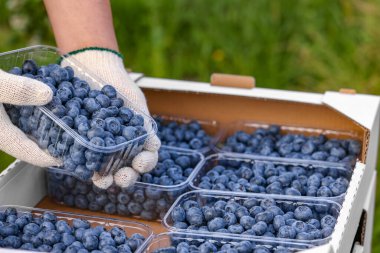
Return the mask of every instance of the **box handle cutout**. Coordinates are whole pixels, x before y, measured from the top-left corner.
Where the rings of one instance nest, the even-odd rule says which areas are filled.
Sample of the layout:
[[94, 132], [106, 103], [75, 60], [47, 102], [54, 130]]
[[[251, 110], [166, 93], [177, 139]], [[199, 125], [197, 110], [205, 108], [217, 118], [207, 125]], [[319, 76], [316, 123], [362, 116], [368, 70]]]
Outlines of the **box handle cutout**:
[[354, 89], [345, 88], [341, 88], [339, 91], [339, 93], [348, 94], [356, 94], [356, 90]]
[[234, 75], [230, 74], [213, 73], [211, 76], [211, 85], [214, 86], [219, 86], [236, 88], [240, 88], [251, 89], [255, 87], [255, 78], [251, 76]]

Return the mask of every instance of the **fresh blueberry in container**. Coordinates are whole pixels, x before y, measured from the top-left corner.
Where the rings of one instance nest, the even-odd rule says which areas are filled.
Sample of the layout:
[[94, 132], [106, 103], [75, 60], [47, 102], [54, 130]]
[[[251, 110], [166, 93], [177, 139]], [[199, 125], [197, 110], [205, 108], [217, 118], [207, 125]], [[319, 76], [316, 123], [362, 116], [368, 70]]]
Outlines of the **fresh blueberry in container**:
[[[340, 208], [339, 204], [332, 201], [322, 200], [316, 202], [282, 198], [277, 199], [252, 197], [224, 194], [219, 197], [217, 193], [195, 192], [191, 192], [182, 196], [183, 200], [179, 201], [177, 206], [173, 207], [165, 218], [164, 224], [171, 226], [176, 229], [184, 229], [197, 231], [216, 232], [226, 234], [237, 234], [252, 235], [264, 237], [274, 237], [288, 239], [308, 240], [310, 241], [328, 237], [333, 231]], [[240, 210], [247, 210], [243, 216]], [[326, 209], [321, 209], [322, 205]]]
[[320, 165], [319, 163], [307, 162], [285, 162], [248, 158], [236, 155], [222, 154], [208, 156], [202, 167], [197, 171], [197, 175], [193, 178], [192, 185], [197, 189], [207, 189], [225, 191], [274, 194], [296, 196], [306, 196], [326, 198], [330, 198], [339, 202], [347, 190], [352, 172], [347, 167], [342, 164]]

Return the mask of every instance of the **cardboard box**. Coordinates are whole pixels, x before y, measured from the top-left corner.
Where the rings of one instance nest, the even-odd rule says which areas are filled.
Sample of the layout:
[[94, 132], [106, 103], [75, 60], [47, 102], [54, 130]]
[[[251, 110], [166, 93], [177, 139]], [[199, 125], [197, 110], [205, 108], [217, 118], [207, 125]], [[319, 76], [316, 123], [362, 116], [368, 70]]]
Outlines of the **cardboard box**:
[[[375, 170], [377, 155], [379, 132], [379, 114], [380, 98], [376, 96], [350, 93], [328, 92], [322, 94], [255, 88], [246, 89], [237, 87], [231, 88], [226, 86], [226, 82], [221, 86], [212, 86], [207, 83], [192, 82], [144, 77], [138, 73], [133, 75], [145, 92], [151, 113], [185, 117], [206, 120], [216, 120], [222, 125], [238, 120], [253, 121], [266, 124], [276, 124], [307, 129], [318, 129], [329, 130], [329, 135], [339, 138], [350, 136], [360, 139], [363, 144], [363, 149], [354, 171], [332, 239], [328, 244], [308, 250], [303, 252], [331, 252], [344, 253], [351, 252], [356, 242], [355, 250], [370, 251], [373, 217], [374, 197], [376, 172]], [[59, 206], [44, 198], [46, 194], [45, 181], [43, 170], [24, 163], [17, 161], [0, 175], [0, 204], [14, 204], [64, 210], [69, 211], [78, 211], [74, 209]], [[157, 233], [165, 230], [159, 223], [147, 222]], [[229, 77], [228, 82], [233, 83], [235, 79]], [[80, 213], [94, 214], [85, 210]], [[99, 212], [98, 216], [108, 216]]]

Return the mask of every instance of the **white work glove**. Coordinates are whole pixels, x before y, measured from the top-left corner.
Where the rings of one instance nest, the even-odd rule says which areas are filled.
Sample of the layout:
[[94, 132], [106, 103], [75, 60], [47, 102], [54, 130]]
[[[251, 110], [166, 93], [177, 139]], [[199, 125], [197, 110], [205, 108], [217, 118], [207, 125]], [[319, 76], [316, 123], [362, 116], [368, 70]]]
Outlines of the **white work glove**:
[[[114, 86], [120, 94], [124, 95], [134, 106], [149, 115], [149, 111], [147, 105], [145, 97], [141, 90], [130, 77], [125, 69], [121, 55], [114, 51], [95, 48], [88, 48], [73, 52], [68, 54], [67, 58], [63, 60], [62, 65], [65, 66], [70, 59], [73, 58], [87, 68], [93, 74], [98, 77], [107, 84]], [[140, 173], [145, 173], [150, 171], [156, 166], [158, 159], [158, 153], [161, 143], [157, 135], [150, 135], [146, 140], [142, 151], [133, 158], [131, 167], [120, 168], [114, 175], [102, 176], [95, 173], [92, 179], [94, 184], [100, 188], [107, 189], [113, 182], [120, 187], [127, 187], [133, 184], [137, 179]], [[149, 133], [152, 129], [151, 125], [146, 118], [144, 126]]]
[[17, 126], [13, 125], [5, 109], [3, 104], [24, 105], [35, 105], [37, 106], [49, 103], [53, 95], [52, 90], [45, 84], [33, 79], [6, 73], [0, 69], [0, 149], [16, 158], [37, 166], [43, 167], [58, 166], [60, 162], [39, 148], [37, 144], [26, 136]]

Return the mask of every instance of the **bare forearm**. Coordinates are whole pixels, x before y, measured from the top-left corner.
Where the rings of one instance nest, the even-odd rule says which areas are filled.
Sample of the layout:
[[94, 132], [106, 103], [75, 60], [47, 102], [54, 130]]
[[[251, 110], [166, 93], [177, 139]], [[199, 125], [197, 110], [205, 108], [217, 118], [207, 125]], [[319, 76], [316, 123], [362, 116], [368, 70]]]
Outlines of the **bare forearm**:
[[57, 45], [64, 53], [86, 47], [104, 47], [119, 51], [113, 25], [112, 14], [109, 0], [44, 0], [44, 1], [53, 30]]

